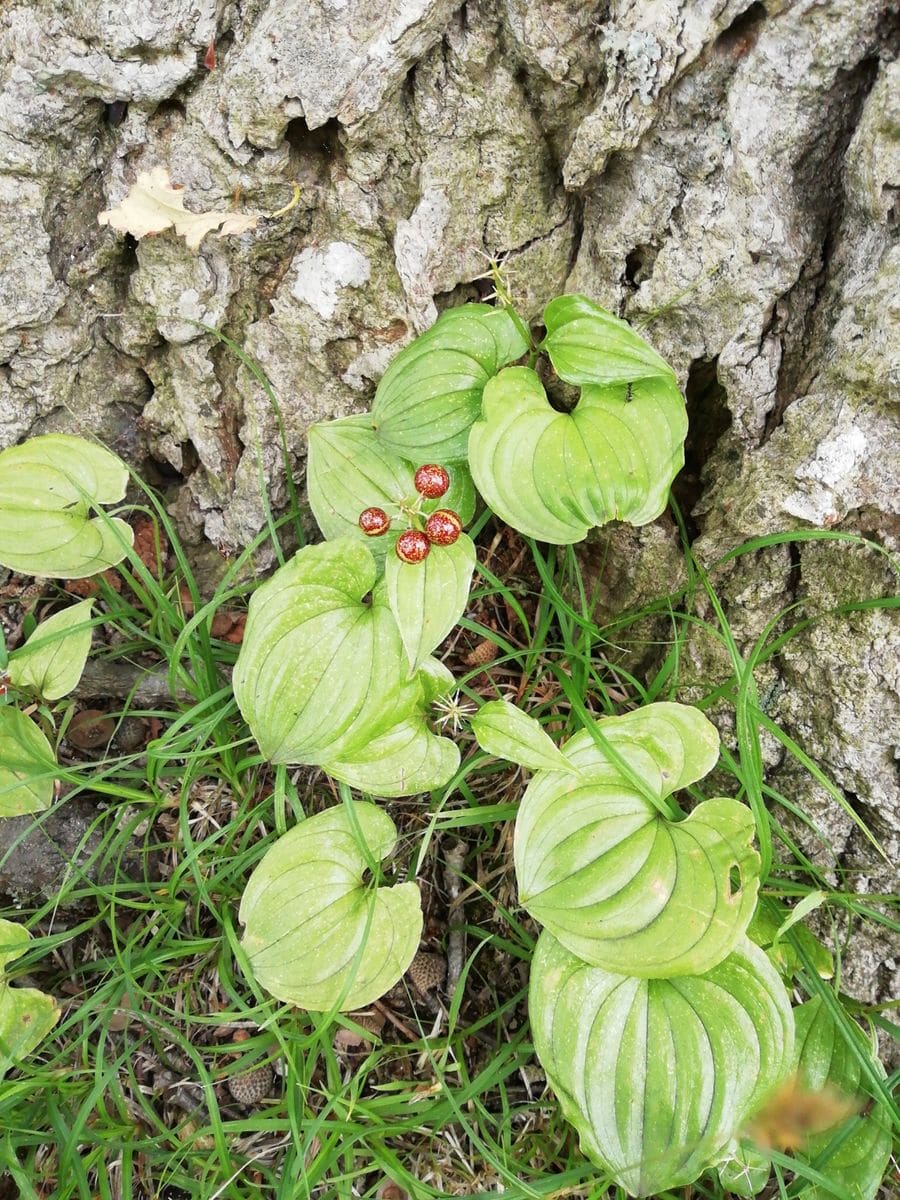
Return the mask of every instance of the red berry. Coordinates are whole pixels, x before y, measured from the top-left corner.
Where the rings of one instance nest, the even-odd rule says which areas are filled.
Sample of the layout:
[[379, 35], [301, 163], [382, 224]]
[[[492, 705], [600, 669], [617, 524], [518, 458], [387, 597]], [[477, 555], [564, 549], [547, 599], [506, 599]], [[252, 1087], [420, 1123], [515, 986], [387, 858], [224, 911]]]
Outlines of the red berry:
[[395, 548], [398, 557], [406, 563], [415, 564], [423, 561], [430, 551], [430, 543], [425, 534], [416, 530], [407, 530], [398, 537]]
[[419, 467], [415, 473], [414, 480], [414, 485], [417, 491], [426, 498], [433, 499], [443, 496], [449, 488], [450, 480], [448, 472], [441, 466], [434, 464], [426, 464]]
[[449, 509], [438, 509], [428, 516], [425, 526], [425, 533], [428, 539], [432, 544], [448, 546], [456, 542], [462, 530], [462, 522], [457, 513]]
[[384, 535], [390, 527], [391, 521], [387, 514], [381, 508], [371, 507], [362, 511], [358, 519], [359, 528], [369, 537]]

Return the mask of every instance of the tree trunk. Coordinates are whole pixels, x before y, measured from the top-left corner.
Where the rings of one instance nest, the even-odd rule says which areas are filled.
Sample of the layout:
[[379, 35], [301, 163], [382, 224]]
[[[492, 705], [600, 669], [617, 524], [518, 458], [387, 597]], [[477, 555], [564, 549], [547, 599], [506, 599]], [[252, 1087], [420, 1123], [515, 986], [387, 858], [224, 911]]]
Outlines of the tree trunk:
[[[100, 437], [152, 480], [171, 489], [183, 534], [197, 546], [234, 551], [261, 529], [260, 463], [275, 507], [286, 498], [274, 412], [256, 380], [197, 321], [222, 329], [260, 363], [274, 384], [297, 466], [310, 422], [364, 408], [389, 358], [445, 306], [483, 295], [486, 255], [503, 256], [515, 300], [532, 320], [559, 291], [581, 291], [636, 323], [678, 369], [691, 417], [687, 467], [676, 487], [698, 558], [708, 566], [747, 538], [800, 527], [858, 532], [896, 552], [900, 538], [898, 459], [897, 189], [900, 184], [900, 69], [890, 0], [555, 0], [219, 0], [10, 2], [0, 15], [0, 364], [0, 445], [58, 428]], [[720, 566], [713, 578], [743, 653], [781, 609], [802, 598], [794, 618], [819, 617], [757, 669], [762, 706], [835, 781], [896, 862], [900, 855], [900, 803], [895, 756], [900, 713], [897, 628], [879, 608], [828, 616], [836, 605], [885, 594], [893, 585], [886, 558], [844, 542], [775, 544]], [[98, 213], [120, 202], [138, 172], [160, 164], [183, 186], [189, 209], [278, 210], [300, 183], [300, 202], [289, 214], [238, 237], [207, 236], [197, 254], [172, 232], [136, 242], [98, 224]], [[599, 531], [585, 554], [601, 593], [601, 617], [671, 590], [683, 569], [674, 525], [663, 520], [644, 530]], [[796, 830], [809, 852], [863, 890], [889, 891], [890, 876], [847, 815], [773, 738], [764, 745], [771, 786], [812, 814], [826, 838]], [[849, 944], [842, 986], [866, 1000], [891, 991], [891, 948], [871, 940]], [[685, 648], [686, 675], [707, 687], [731, 671], [720, 643], [700, 630]]]

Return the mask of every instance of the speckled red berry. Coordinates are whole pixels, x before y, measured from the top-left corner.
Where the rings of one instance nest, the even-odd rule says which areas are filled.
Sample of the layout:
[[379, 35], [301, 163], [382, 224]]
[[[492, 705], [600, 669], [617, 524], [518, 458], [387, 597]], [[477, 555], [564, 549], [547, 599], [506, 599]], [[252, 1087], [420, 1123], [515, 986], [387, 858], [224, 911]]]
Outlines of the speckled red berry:
[[395, 547], [397, 556], [404, 562], [414, 564], [422, 562], [427, 556], [430, 551], [430, 542], [424, 533], [416, 530], [407, 530], [398, 537]]
[[385, 534], [390, 527], [391, 521], [387, 514], [381, 508], [371, 507], [362, 511], [358, 519], [359, 526], [366, 535], [372, 537]]
[[418, 468], [414, 477], [414, 485], [419, 494], [426, 498], [433, 499], [441, 497], [448, 491], [450, 484], [449, 474], [442, 466], [434, 464], [425, 464]]
[[456, 542], [462, 530], [462, 522], [457, 513], [449, 509], [439, 509], [428, 516], [425, 526], [425, 534], [430, 542], [437, 545], [448, 546]]

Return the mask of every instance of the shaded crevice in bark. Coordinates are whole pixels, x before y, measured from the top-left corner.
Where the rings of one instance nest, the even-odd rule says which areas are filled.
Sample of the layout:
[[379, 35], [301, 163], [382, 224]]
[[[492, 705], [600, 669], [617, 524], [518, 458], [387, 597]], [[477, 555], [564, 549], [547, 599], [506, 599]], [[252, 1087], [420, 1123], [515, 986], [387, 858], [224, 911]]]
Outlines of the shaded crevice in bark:
[[344, 150], [341, 140], [342, 126], [336, 117], [311, 130], [304, 118], [298, 117], [289, 122], [285, 131], [284, 139], [291, 151], [292, 164], [297, 172], [314, 164], [318, 173], [325, 174], [327, 166], [333, 162], [342, 162], [344, 158]]
[[570, 277], [580, 254], [583, 241], [585, 225], [585, 207], [583, 197], [575, 193], [571, 198], [571, 208], [573, 223], [573, 234], [565, 271], [566, 280]]
[[798, 600], [802, 594], [802, 560], [799, 546], [794, 542], [788, 542], [789, 561], [790, 565], [786, 580], [786, 586], [792, 600]]
[[685, 394], [689, 423], [688, 434], [685, 444], [685, 466], [674, 481], [672, 491], [682, 511], [692, 541], [698, 530], [691, 514], [696, 507], [704, 488], [704, 468], [712, 457], [720, 440], [732, 425], [732, 419], [727, 400], [727, 393], [718, 376], [718, 358], [696, 360], [690, 364], [685, 389]]
[[743, 58], [755, 46], [763, 24], [769, 17], [765, 5], [758, 0], [754, 0], [743, 12], [739, 13], [728, 27], [722, 31], [712, 44], [710, 52], [730, 59], [736, 62]]
[[637, 291], [640, 285], [652, 277], [653, 269], [660, 247], [657, 241], [653, 240], [635, 246], [626, 256], [622, 282], [633, 291]]
[[776, 302], [773, 325], [783, 347], [774, 405], [769, 411], [759, 445], [764, 445], [783, 422], [785, 410], [798, 398], [809, 393], [822, 369], [821, 347], [835, 318], [833, 307], [835, 275], [841, 273], [841, 264], [834, 263], [835, 248], [844, 222], [846, 203], [844, 171], [846, 153], [861, 118], [864, 106], [878, 75], [878, 58], [870, 55], [850, 71], [840, 73], [833, 90], [824, 99], [821, 132], [795, 167], [794, 182], [796, 193], [807, 201], [803, 206], [816, 230], [816, 241], [794, 286]]
[[128, 101], [117, 100], [104, 104], [103, 119], [108, 126], [112, 128], [116, 128], [123, 123], [127, 116], [128, 112]]

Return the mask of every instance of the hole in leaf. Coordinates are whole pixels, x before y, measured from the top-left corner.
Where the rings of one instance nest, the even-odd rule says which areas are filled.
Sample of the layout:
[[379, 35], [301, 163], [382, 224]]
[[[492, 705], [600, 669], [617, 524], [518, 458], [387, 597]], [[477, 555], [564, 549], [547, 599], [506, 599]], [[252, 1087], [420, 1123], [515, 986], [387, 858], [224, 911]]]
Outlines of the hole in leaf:
[[729, 893], [731, 897], [735, 896], [741, 891], [742, 881], [740, 870], [737, 865], [732, 865], [729, 872], [728, 882], [729, 886]]

